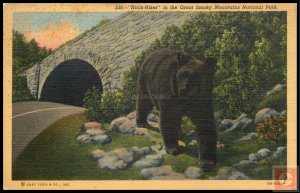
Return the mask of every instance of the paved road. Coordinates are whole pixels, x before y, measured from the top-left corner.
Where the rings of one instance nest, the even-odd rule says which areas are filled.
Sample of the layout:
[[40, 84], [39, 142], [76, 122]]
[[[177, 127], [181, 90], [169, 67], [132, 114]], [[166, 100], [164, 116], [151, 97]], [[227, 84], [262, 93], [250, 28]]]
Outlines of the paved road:
[[78, 113], [84, 111], [84, 108], [67, 105], [57, 103], [47, 102], [34, 101], [30, 102], [22, 102], [13, 104], [12, 131], [12, 158], [14, 162], [30, 141], [36, 137], [40, 133], [45, 129], [58, 120], [66, 116]]

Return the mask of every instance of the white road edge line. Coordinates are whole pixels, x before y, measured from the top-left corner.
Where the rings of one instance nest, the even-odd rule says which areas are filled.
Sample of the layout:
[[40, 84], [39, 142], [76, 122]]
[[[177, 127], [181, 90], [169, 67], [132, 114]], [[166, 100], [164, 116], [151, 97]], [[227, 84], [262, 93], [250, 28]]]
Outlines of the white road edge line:
[[53, 108], [41, 109], [33, 111], [20, 114], [14, 116], [11, 118], [14, 118], [29, 114], [43, 111], [52, 110], [62, 109], [75, 108], [81, 108], [79, 107], [55, 107], [57, 108]]

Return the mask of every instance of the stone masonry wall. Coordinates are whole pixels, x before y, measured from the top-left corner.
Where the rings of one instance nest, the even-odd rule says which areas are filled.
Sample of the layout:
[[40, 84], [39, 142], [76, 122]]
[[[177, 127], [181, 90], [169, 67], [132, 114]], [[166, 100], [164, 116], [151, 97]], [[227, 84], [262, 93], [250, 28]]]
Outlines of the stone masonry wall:
[[[136, 56], [150, 45], [156, 38], [160, 38], [167, 26], [173, 24], [178, 26], [182, 25], [185, 20], [190, 18], [197, 13], [189, 12], [129, 12], [121, 15], [110, 22], [88, 33], [82, 38], [74, 42], [69, 43], [55, 51], [55, 52], [44, 59], [40, 64], [39, 95], [40, 96], [42, 88], [48, 76], [54, 68], [66, 60], [75, 59], [81, 59], [91, 64], [98, 72], [102, 80], [104, 91], [107, 90], [108, 82], [113, 87], [119, 88], [122, 78], [124, 72], [134, 65], [134, 60]], [[31, 90], [33, 82], [32, 78], [35, 77], [31, 74], [35, 71], [34, 67], [27, 71], [28, 83]]]

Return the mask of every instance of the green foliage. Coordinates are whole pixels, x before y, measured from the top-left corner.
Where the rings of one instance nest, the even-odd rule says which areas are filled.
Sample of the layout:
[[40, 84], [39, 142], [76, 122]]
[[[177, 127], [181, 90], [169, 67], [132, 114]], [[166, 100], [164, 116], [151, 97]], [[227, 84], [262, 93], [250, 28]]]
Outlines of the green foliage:
[[101, 94], [99, 90], [95, 87], [92, 87], [94, 88], [88, 90], [84, 95], [83, 103], [84, 108], [86, 108], [85, 113], [87, 121], [96, 121], [100, 122], [102, 116], [101, 103]]
[[[167, 26], [164, 33], [160, 39], [156, 39], [148, 48], [140, 53], [135, 59], [135, 65], [128, 70], [124, 75], [122, 85], [122, 89], [115, 93], [106, 94], [103, 99], [107, 104], [105, 106], [107, 117], [118, 116], [126, 114], [135, 109], [136, 89], [136, 81], [139, 67], [147, 55], [159, 48], [169, 48], [187, 51], [202, 60], [209, 56], [213, 56], [218, 59], [217, 66], [217, 71], [215, 77], [214, 97], [215, 111], [218, 112], [219, 118], [236, 118], [241, 112], [250, 114], [257, 109], [257, 101], [266, 100], [275, 101], [271, 104], [275, 107], [277, 99], [264, 99], [264, 94], [267, 89], [280, 82], [286, 82], [286, 14], [277, 12], [255, 13], [257, 12], [237, 12], [233, 13], [225, 12], [215, 12], [213, 13], [200, 13], [196, 16], [188, 20], [180, 27], [173, 25]], [[282, 94], [281, 99], [286, 100]]]
[[46, 47], [42, 48], [39, 47], [37, 42], [33, 39], [28, 42], [25, 39], [24, 34], [21, 33], [17, 31], [14, 31], [13, 34], [13, 75], [17, 75], [23, 72], [31, 67], [35, 64], [39, 62], [51, 53], [52, 51], [45, 48]]
[[[234, 118], [242, 112], [250, 114], [257, 109], [257, 101], [262, 100], [267, 89], [280, 82], [286, 82], [286, 13], [274, 12], [241, 12], [215, 12], [213, 13], [200, 13], [196, 16], [188, 20], [180, 27], [173, 25], [168, 26], [160, 39], [156, 39], [150, 46], [136, 57], [134, 71], [138, 71], [138, 66], [142, 63], [146, 56], [154, 50], [160, 48], [169, 48], [187, 51], [202, 60], [209, 56], [213, 56], [218, 59], [217, 66], [217, 71], [215, 77], [214, 98], [215, 109], [221, 117]], [[132, 74], [132, 78], [128, 79], [127, 84], [136, 85], [136, 74]], [[136, 91], [132, 91], [128, 96], [135, 96]]]
[[263, 100], [259, 103], [258, 108], [258, 109], [267, 108], [271, 108], [276, 110], [279, 111], [279, 112], [287, 109], [287, 94], [286, 90], [271, 95], [265, 96]]
[[121, 91], [118, 91], [114, 92], [106, 92], [103, 94], [101, 106], [102, 114], [103, 118], [101, 119], [106, 122], [110, 122], [117, 117], [125, 115], [125, 114], [129, 112], [125, 112], [126, 108], [126, 104], [125, 102], [123, 93]]
[[124, 97], [124, 92], [119, 91], [111, 92], [106, 92], [103, 94], [100, 93], [99, 90], [94, 87], [90, 89], [85, 93], [83, 101], [83, 105], [86, 109], [85, 114], [88, 121], [95, 121], [103, 123], [104, 122], [110, 122], [114, 119], [119, 116], [122, 116], [130, 112], [129, 107], [127, 103], [132, 98], [126, 97]]
[[13, 90], [12, 101], [15, 102], [34, 100], [34, 98], [28, 89], [26, 77], [21, 76], [20, 74], [42, 60], [44, 58], [49, 55], [52, 51], [45, 48], [40, 48], [35, 40], [33, 39], [28, 42], [25, 39], [24, 34], [17, 31], [13, 31], [13, 48], [12, 52], [13, 66]]
[[15, 103], [13, 102], [27, 101], [34, 100], [34, 98], [31, 93], [27, 86], [27, 82], [26, 77], [22, 76], [14, 76], [13, 79], [12, 97], [12, 102]]

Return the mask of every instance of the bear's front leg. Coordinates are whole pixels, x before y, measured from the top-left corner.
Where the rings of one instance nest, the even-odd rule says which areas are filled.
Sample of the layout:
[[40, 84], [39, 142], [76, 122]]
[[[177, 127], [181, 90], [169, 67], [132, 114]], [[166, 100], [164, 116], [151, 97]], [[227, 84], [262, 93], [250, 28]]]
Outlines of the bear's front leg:
[[181, 148], [178, 144], [180, 129], [181, 119], [180, 112], [178, 112], [178, 108], [174, 108], [174, 106], [167, 105], [163, 105], [160, 109], [160, 131], [168, 154], [175, 155], [181, 154], [183, 152], [183, 148]]
[[197, 134], [198, 148], [199, 164], [202, 170], [205, 171], [209, 171], [213, 169], [215, 167], [216, 163], [217, 142], [217, 134], [215, 126], [214, 120], [202, 120], [204, 121], [200, 121], [197, 125]]

